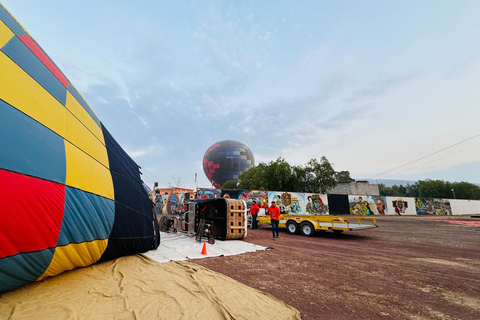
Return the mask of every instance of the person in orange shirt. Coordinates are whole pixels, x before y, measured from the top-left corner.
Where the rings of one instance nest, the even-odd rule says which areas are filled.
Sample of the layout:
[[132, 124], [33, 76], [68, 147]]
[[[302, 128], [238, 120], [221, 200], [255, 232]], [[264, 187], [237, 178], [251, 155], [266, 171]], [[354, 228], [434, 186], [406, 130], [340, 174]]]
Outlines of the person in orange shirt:
[[280, 211], [278, 207], [276, 205], [275, 201], [271, 201], [271, 205], [268, 209], [268, 214], [270, 215], [271, 221], [272, 230], [273, 240], [275, 240], [275, 234], [277, 239], [278, 238], [279, 232], [279, 221]]
[[250, 211], [252, 219], [252, 222], [251, 229], [256, 229], [258, 228], [257, 219], [258, 213], [260, 210], [260, 209], [256, 203], [256, 201], [251, 202], [253, 203], [251, 207], [250, 206]]

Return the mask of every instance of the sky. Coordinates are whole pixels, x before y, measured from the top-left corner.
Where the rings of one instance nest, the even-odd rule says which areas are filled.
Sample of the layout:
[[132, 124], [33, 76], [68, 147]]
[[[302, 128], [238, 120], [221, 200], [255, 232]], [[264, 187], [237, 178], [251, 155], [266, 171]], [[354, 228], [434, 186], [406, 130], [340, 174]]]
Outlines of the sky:
[[346, 170], [356, 179], [442, 180], [446, 181], [480, 183], [480, 18], [480, 1], [319, 1], [160, 1], [92, 0], [78, 1], [50, 0], [0, 0], [52, 59], [82, 95], [112, 135], [141, 168], [143, 181], [151, 188], [156, 181], [162, 187], [176, 185], [190, 188], [211, 186], [203, 171], [202, 161], [205, 151], [214, 143], [223, 140], [238, 140], [247, 145], [254, 154], [255, 163], [268, 163], [282, 157], [291, 165], [305, 165], [311, 158], [320, 159], [323, 155], [333, 164], [336, 171]]

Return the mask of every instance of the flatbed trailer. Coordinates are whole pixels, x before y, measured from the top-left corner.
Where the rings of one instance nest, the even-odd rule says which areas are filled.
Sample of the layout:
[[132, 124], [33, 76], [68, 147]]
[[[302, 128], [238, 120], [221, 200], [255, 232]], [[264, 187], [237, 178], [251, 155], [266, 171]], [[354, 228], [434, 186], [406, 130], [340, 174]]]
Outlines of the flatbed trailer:
[[[350, 216], [348, 217], [332, 216], [300, 215], [282, 214], [279, 218], [279, 228], [286, 228], [289, 233], [294, 234], [300, 232], [306, 236], [313, 236], [315, 231], [326, 231], [330, 230], [336, 233], [341, 233], [344, 231], [353, 231], [377, 228], [376, 220], [372, 217], [362, 217]], [[271, 224], [270, 216], [266, 215], [264, 216], [259, 216], [259, 223]]]

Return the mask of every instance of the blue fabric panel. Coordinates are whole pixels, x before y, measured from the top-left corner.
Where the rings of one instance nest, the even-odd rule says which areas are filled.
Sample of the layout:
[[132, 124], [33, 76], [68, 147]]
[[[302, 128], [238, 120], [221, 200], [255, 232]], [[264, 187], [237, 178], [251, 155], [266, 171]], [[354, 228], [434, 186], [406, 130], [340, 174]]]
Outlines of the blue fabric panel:
[[45, 271], [48, 267], [52, 259], [55, 249], [53, 248], [43, 250], [34, 252], [23, 253], [12, 256], [5, 257], [0, 260], [0, 270], [2, 271], [0, 274], [0, 293], [11, 290], [29, 283], [36, 281]]
[[3, 52], [11, 59], [34, 79], [64, 106], [66, 102], [66, 89], [62, 84], [53, 74], [30, 50], [18, 37], [14, 37], [0, 50]]
[[100, 128], [102, 128], [100, 120], [97, 117], [90, 107], [83, 98], [78, 92], [72, 85], [73, 84], [69, 83], [67, 90], [71, 93], [76, 100], [82, 105], [85, 110], [97, 124]]
[[47, 128], [10, 105], [0, 99], [0, 138], [0, 167], [4, 169], [64, 184], [66, 179], [66, 162], [64, 142], [62, 138]]
[[107, 239], [112, 230], [115, 214], [114, 201], [92, 194], [74, 188], [66, 187], [64, 213], [57, 246], [63, 246], [72, 243], [79, 243]]
[[23, 29], [17, 22], [6, 10], [0, 2], [0, 19], [4, 22], [6, 26], [10, 28], [12, 32], [13, 32], [17, 35], [25, 35], [27, 34]]

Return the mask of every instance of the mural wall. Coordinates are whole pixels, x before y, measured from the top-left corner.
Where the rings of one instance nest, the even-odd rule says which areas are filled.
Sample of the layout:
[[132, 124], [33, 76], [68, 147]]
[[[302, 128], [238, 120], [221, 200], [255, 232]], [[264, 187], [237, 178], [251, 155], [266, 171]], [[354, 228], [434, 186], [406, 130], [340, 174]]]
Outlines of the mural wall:
[[387, 209], [391, 214], [396, 215], [414, 215], [418, 213], [416, 213], [415, 202], [415, 198], [393, 197], [386, 197]]
[[306, 214], [317, 215], [324, 215], [328, 214], [328, 198], [326, 194], [305, 193], [306, 205]]
[[243, 200], [246, 202], [248, 209], [252, 204], [255, 200], [257, 204], [260, 208], [268, 206], [268, 191], [248, 190], [222, 190], [221, 196], [225, 198], [229, 198]]
[[373, 215], [374, 213], [373, 209], [375, 205], [374, 204], [375, 202], [372, 196], [350, 195], [348, 195], [349, 207], [349, 213], [352, 215]]
[[[360, 216], [393, 215], [445, 215], [480, 214], [480, 200], [462, 200], [427, 198], [393, 197], [378, 196], [323, 194], [269, 191], [249, 190], [198, 189], [197, 198], [212, 198], [221, 197], [244, 200], [249, 208], [254, 200], [262, 208], [267, 208], [274, 200], [282, 213], [292, 214], [327, 215], [356, 215]], [[160, 206], [164, 213], [168, 213], [168, 203], [171, 203], [169, 207], [183, 205], [184, 201], [182, 195], [178, 195], [179, 199], [163, 199], [158, 206], [159, 200], [155, 199], [156, 209]], [[262, 209], [260, 214], [265, 213]]]

